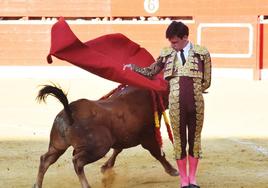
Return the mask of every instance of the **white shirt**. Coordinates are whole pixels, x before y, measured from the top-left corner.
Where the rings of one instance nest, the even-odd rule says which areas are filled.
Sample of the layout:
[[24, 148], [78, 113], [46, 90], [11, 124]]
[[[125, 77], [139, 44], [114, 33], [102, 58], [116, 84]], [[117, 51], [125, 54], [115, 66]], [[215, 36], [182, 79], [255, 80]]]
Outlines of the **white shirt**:
[[[183, 53], [186, 60], [187, 62], [188, 56], [189, 51], [192, 46], [191, 42], [186, 43], [188, 44], [183, 48]], [[182, 60], [180, 54], [182, 52], [178, 51], [177, 54], [177, 56], [181, 64], [182, 64]]]

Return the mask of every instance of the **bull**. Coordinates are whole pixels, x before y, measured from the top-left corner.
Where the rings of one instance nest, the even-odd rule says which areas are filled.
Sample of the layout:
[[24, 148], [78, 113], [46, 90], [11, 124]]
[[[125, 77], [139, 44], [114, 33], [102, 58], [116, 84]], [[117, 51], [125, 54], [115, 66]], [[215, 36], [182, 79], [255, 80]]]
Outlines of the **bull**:
[[37, 99], [43, 102], [49, 94], [55, 97], [63, 104], [64, 109], [56, 115], [50, 134], [50, 139], [48, 151], [40, 157], [40, 161], [38, 173], [34, 188], [41, 188], [44, 176], [50, 165], [56, 162], [59, 157], [66, 151], [69, 146], [73, 146], [73, 162], [75, 171], [81, 184], [81, 188], [89, 188], [90, 186], [84, 172], [84, 166], [100, 159], [105, 156], [108, 151], [113, 147], [113, 154], [105, 163], [101, 168], [102, 172], [114, 166], [117, 155], [124, 149], [136, 146], [141, 144], [143, 148], [147, 149], [153, 157], [157, 159], [162, 165], [167, 173], [173, 176], [178, 176], [178, 171], [165, 159], [165, 154], [161, 152], [159, 145], [155, 137], [154, 126], [154, 119], [150, 91], [129, 86], [127, 86], [117, 91], [110, 98], [94, 101], [83, 99], [77, 100], [69, 104], [66, 94], [58, 86], [45, 85], [39, 92]]

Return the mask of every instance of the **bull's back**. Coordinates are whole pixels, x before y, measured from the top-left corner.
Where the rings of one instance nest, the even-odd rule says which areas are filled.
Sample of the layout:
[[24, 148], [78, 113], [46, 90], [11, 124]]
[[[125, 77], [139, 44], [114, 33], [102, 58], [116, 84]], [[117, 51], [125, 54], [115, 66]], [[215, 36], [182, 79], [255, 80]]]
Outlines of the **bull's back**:
[[131, 147], [140, 144], [140, 140], [144, 135], [153, 133], [153, 115], [151, 97], [149, 91], [134, 88], [124, 92], [123, 94], [117, 94], [107, 99], [95, 101], [84, 99], [80, 99], [69, 104], [72, 112], [72, 116], [74, 120], [74, 124], [84, 130], [94, 130], [95, 131], [103, 129], [103, 126], [112, 135], [114, 142], [114, 147], [125, 148]]

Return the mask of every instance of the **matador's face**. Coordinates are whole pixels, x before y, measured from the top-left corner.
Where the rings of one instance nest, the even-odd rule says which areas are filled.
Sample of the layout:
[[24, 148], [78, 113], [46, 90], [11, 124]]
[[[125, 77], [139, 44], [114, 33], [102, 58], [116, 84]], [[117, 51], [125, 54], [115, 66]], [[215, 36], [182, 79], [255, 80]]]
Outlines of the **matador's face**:
[[188, 41], [188, 36], [186, 35], [182, 38], [180, 38], [176, 36], [173, 37], [168, 39], [170, 43], [172, 48], [177, 51], [179, 51], [185, 47], [187, 45]]

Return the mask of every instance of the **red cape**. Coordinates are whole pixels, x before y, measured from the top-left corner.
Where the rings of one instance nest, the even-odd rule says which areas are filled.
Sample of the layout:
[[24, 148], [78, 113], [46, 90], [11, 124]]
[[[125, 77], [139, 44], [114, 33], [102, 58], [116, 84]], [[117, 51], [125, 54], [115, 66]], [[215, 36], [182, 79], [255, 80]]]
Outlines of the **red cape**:
[[82, 68], [90, 72], [106, 79], [125, 84], [160, 91], [167, 91], [167, 84], [162, 74], [157, 75], [153, 80], [151, 80], [128, 69], [123, 71], [123, 64], [135, 64], [141, 67], [148, 66], [154, 62], [154, 59], [148, 51], [129, 39], [125, 36], [119, 33], [106, 35], [93, 39], [83, 43], [77, 38], [63, 18], [60, 18], [59, 21], [52, 26], [51, 35], [51, 45], [50, 52], [47, 58], [48, 63], [52, 63], [51, 55], [68, 62], [74, 65]]

